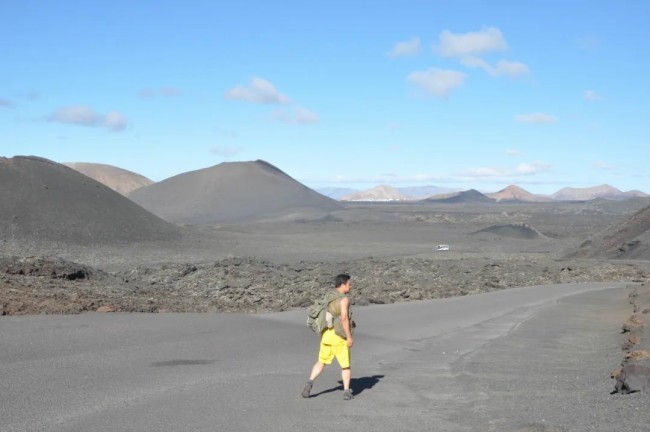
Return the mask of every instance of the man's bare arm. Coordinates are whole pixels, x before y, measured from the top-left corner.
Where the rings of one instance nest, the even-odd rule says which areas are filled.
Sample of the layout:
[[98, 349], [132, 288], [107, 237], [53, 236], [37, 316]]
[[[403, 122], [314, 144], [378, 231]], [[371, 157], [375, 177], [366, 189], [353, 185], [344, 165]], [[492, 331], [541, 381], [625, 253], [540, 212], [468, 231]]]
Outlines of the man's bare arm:
[[340, 303], [341, 309], [341, 313], [340, 317], [342, 326], [345, 333], [348, 347], [351, 347], [353, 344], [353, 340], [350, 326], [349, 313], [349, 298], [346, 297], [342, 298]]

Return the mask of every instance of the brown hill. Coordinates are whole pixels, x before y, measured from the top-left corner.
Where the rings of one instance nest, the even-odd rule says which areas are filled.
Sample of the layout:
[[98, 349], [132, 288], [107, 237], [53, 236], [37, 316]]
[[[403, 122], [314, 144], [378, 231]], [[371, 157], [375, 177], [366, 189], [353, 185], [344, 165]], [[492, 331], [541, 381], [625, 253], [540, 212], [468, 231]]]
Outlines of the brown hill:
[[109, 165], [103, 164], [76, 162], [65, 163], [63, 164], [85, 175], [126, 196], [131, 192], [139, 188], [153, 184], [153, 181], [141, 175], [124, 169]]
[[598, 186], [585, 188], [576, 188], [566, 187], [553, 194], [552, 198], [559, 201], [585, 201], [600, 198], [615, 200], [623, 200], [636, 197], [647, 197], [648, 195], [642, 192], [636, 190], [625, 192], [623, 192], [616, 188], [609, 185], [602, 185]]
[[414, 200], [414, 198], [404, 195], [396, 188], [386, 185], [380, 185], [365, 191], [353, 193], [340, 198], [341, 201], [399, 201]]
[[129, 196], [134, 201], [150, 211], [168, 221], [195, 225], [221, 223], [233, 223], [288, 218], [296, 220], [322, 217], [333, 211], [344, 209], [337, 201], [322, 195], [303, 185], [269, 163], [258, 160], [253, 162], [236, 162], [224, 163], [208, 168], [181, 174], [132, 192]]
[[631, 218], [613, 226], [585, 241], [576, 251], [569, 253], [570, 256], [587, 257], [603, 257], [616, 258], [639, 259], [647, 260], [650, 259], [650, 205], [634, 214]]
[[66, 242], [86, 244], [130, 242], [144, 240], [164, 240], [180, 237], [178, 228], [149, 213], [128, 199], [100, 183], [64, 165], [36, 157], [17, 156], [11, 159], [0, 158], [0, 229], [0, 237], [5, 239]]
[[544, 202], [553, 201], [552, 198], [543, 196], [535, 195], [516, 185], [511, 185], [497, 192], [485, 194], [490, 198], [494, 199], [498, 202]]

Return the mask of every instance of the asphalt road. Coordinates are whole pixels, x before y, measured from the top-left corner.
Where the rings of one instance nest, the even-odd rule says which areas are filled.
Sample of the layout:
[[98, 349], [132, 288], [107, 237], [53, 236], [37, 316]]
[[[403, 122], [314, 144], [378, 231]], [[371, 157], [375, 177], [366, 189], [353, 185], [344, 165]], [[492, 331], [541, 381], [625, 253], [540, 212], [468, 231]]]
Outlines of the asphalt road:
[[[552, 340], [562, 322], [572, 322], [572, 333], [614, 328], [604, 339], [609, 344], [626, 316], [624, 284], [571, 284], [521, 288], [465, 297], [358, 308], [353, 312], [358, 323], [353, 351], [353, 388], [357, 396], [351, 401], [343, 401], [338, 366], [330, 365], [316, 383], [310, 399], [302, 399], [299, 394], [316, 357], [319, 339], [304, 326], [305, 310], [263, 315], [220, 314], [88, 314], [73, 316], [0, 317], [0, 432], [25, 431], [283, 431], [340, 430], [395, 431], [437, 430], [453, 431], [517, 429], [525, 420], [502, 421], [509, 408], [490, 401], [490, 380], [496, 371], [475, 359], [507, 358], [523, 380], [526, 369], [517, 369], [518, 359]], [[535, 372], [542, 382], [556, 375], [557, 361], [538, 361]], [[509, 345], [534, 318], [551, 325], [540, 331], [539, 325]], [[580, 309], [600, 300], [601, 312], [580, 316]], [[588, 292], [590, 302], [574, 301], [567, 307], [567, 297]], [[559, 347], [556, 355], [580, 356], [579, 352]], [[610, 310], [615, 312], [609, 321], [592, 318]], [[492, 411], [500, 420], [492, 429], [488, 426]], [[507, 401], [516, 412], [516, 399]], [[592, 344], [599, 333], [590, 335]], [[577, 321], [576, 316], [593, 317]]]

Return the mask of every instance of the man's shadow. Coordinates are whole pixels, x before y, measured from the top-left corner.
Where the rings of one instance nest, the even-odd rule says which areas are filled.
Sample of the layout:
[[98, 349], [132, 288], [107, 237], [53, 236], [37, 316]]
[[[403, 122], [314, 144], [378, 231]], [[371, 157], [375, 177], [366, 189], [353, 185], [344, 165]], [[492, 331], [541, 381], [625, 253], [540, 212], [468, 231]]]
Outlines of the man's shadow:
[[[378, 384], [381, 379], [385, 377], [384, 375], [374, 375], [369, 377], [351, 378], [350, 386], [355, 396], [360, 395], [364, 390], [369, 390], [377, 384]], [[343, 390], [343, 382], [339, 379], [339, 386], [324, 390], [318, 393], [312, 394], [311, 397], [316, 397], [320, 395], [337, 391]]]

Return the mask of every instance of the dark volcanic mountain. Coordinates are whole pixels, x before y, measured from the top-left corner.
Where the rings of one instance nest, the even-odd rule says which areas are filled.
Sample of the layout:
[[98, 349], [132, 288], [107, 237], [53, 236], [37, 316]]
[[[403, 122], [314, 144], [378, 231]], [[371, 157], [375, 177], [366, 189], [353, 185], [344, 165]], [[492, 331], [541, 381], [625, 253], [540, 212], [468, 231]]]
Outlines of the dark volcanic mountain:
[[208, 168], [181, 174], [132, 192], [129, 197], [146, 209], [168, 221], [196, 225], [204, 224], [248, 222], [275, 219], [287, 219], [297, 220], [323, 217], [332, 211], [343, 210], [342, 205], [330, 198], [326, 197], [303, 185], [269, 163], [258, 160], [253, 162], [236, 162], [224, 163]]
[[421, 201], [429, 202], [446, 203], [492, 203], [496, 201], [489, 197], [474, 189], [471, 189], [466, 191], [441, 195], [435, 195], [426, 199]]
[[180, 236], [179, 228], [160, 219], [108, 187], [66, 166], [38, 157], [17, 156], [10, 159], [0, 157], [0, 236], [5, 239], [22, 240], [46, 240], [86, 244], [94, 244], [173, 239]]
[[650, 205], [636, 213], [631, 218], [613, 226], [585, 241], [576, 251], [569, 253], [569, 256], [586, 257], [601, 257], [635, 259], [647, 260], [650, 259]]

